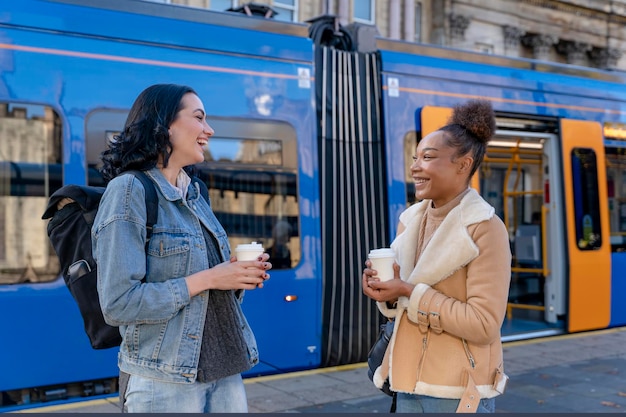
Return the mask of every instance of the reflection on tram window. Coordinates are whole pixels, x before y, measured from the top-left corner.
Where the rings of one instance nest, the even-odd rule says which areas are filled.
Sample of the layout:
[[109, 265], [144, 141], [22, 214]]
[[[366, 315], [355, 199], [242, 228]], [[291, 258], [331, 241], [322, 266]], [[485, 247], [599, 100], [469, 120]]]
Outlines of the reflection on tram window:
[[[199, 177], [206, 182], [209, 188], [211, 204], [217, 217], [227, 231], [233, 247], [240, 243], [261, 242], [269, 254], [274, 269], [284, 269], [293, 267], [298, 263], [300, 254], [297, 190], [297, 171], [282, 165], [284, 150], [281, 141], [266, 140], [210, 138], [205, 164], [197, 165], [200, 171]], [[295, 160], [295, 154], [288, 157]]]
[[574, 148], [571, 153], [573, 190], [574, 196], [574, 204], [576, 239], [578, 248], [582, 250], [592, 250], [600, 248], [602, 244], [602, 238], [601, 231], [597, 163], [596, 154], [593, 149], [581, 148]]
[[[205, 162], [196, 165], [197, 176], [207, 184], [212, 208], [228, 234], [232, 249], [241, 243], [259, 242], [274, 253], [273, 269], [282, 269], [295, 267], [300, 262], [301, 250], [297, 180], [297, 151], [295, 130], [287, 124], [267, 121], [213, 118], [206, 118], [217, 134], [210, 138], [205, 151]], [[107, 141], [123, 126], [127, 112], [108, 109], [96, 109], [86, 117], [86, 150], [88, 166], [94, 170], [100, 165], [99, 156], [106, 146]], [[90, 176], [90, 184], [97, 185], [97, 179]]]
[[46, 221], [33, 222], [32, 219], [41, 218], [47, 203], [47, 197], [61, 186], [62, 177], [61, 160], [61, 121], [51, 107], [18, 103], [6, 103], [0, 103], [0, 284], [10, 284], [30, 282], [34, 283], [51, 281], [57, 277], [59, 268], [57, 259], [47, 237]]
[[278, 166], [282, 165], [282, 145], [280, 141], [269, 140], [237, 139], [226, 139], [213, 136], [210, 139], [205, 152], [205, 161], [210, 162], [225, 162], [247, 164], [260, 164]]
[[407, 207], [408, 207], [416, 202], [415, 191], [415, 185], [411, 175], [411, 170], [410, 168], [413, 162], [413, 157], [415, 153], [418, 140], [418, 136], [416, 131], [410, 131], [404, 135], [404, 153], [405, 169], [404, 167], [406, 189]]
[[617, 252], [622, 252], [626, 251], [626, 146], [624, 147], [611, 147], [606, 149], [607, 181], [611, 242], [612, 251]]

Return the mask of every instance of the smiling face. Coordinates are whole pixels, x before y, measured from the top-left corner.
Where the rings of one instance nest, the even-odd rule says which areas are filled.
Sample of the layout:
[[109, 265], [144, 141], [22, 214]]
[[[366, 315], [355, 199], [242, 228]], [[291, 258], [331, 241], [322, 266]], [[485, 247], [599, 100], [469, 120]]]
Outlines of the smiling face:
[[469, 173], [473, 159], [469, 154], [455, 158], [456, 149], [447, 145], [445, 132], [437, 131], [428, 135], [419, 142], [410, 169], [415, 185], [415, 195], [418, 200], [432, 199], [434, 207], [440, 207], [452, 200], [468, 187], [469, 179]]
[[175, 119], [172, 123], [169, 128], [170, 141], [172, 145], [172, 151], [168, 163], [168, 167], [171, 167], [177, 171], [182, 167], [199, 163], [204, 161], [204, 148], [207, 144], [209, 139], [214, 133], [213, 129], [207, 124], [203, 103], [196, 94], [188, 93], [183, 96], [181, 103], [182, 108], [177, 114]]

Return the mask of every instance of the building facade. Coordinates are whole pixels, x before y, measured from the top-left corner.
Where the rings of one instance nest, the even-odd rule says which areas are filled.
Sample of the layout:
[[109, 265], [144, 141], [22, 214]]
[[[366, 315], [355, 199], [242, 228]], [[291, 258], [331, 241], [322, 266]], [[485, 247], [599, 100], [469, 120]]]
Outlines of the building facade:
[[272, 8], [263, 17], [296, 22], [304, 22], [321, 15], [335, 15], [343, 25], [356, 22], [375, 26], [380, 37], [438, 45], [492, 54], [529, 58], [575, 65], [614, 70], [626, 70], [626, 0], [257, 0], [250, 2], [243, 0], [152, 0], [219, 11], [234, 9], [244, 13], [250, 10], [250, 5], [263, 5]]

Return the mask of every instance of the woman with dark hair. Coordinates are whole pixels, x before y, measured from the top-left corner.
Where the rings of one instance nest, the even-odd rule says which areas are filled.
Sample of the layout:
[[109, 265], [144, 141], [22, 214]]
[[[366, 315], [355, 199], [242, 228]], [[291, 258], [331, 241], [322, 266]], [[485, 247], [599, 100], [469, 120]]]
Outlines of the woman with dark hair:
[[[199, 184], [189, 176], [190, 167], [204, 160], [204, 149], [214, 132], [207, 122], [203, 103], [191, 87], [161, 83], [147, 88], [135, 99], [122, 133], [115, 137], [103, 155], [103, 176], [109, 181], [92, 228], [93, 252], [98, 264], [98, 292], [105, 320], [111, 325], [119, 326], [122, 339], [118, 360], [120, 371], [120, 393], [126, 412], [247, 412], [247, 400], [241, 374], [259, 362], [255, 339], [240, 306], [244, 290], [261, 289], [271, 267], [266, 253], [253, 261], [238, 261], [231, 255], [227, 235], [201, 193]], [[158, 196], [158, 219], [146, 248], [146, 207], [142, 182], [133, 175], [123, 175], [130, 170], [143, 170], [153, 182]]]
[[392, 243], [396, 258], [395, 279], [380, 282], [368, 260], [362, 276], [363, 293], [374, 300], [383, 315], [394, 320], [394, 331], [382, 364], [374, 373], [374, 384], [380, 388], [387, 379], [396, 396], [396, 412], [495, 412], [495, 396], [503, 393], [507, 378], [504, 372], [500, 329], [504, 320], [509, 291], [511, 258], [508, 233], [501, 219], [494, 215], [494, 209], [473, 189], [469, 187], [470, 180], [482, 162], [488, 142], [495, 132], [495, 118], [490, 102], [483, 100], [473, 100], [456, 107], [448, 124], [425, 137], [418, 143], [411, 170], [418, 202], [400, 214], [397, 237]]

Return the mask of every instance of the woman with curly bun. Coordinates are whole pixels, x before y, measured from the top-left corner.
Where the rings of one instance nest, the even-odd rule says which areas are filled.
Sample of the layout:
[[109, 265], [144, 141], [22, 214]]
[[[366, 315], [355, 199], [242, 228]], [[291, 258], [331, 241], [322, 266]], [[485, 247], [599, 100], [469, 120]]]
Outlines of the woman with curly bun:
[[[103, 176], [109, 181], [92, 228], [93, 252], [98, 264], [98, 290], [104, 318], [111, 325], [119, 327], [122, 338], [118, 359], [120, 371], [120, 395], [124, 411], [146, 413], [173, 412], [179, 413], [228, 412], [247, 412], [247, 400], [241, 374], [259, 362], [256, 341], [240, 306], [244, 290], [261, 289], [271, 267], [266, 253], [251, 261], [238, 261], [231, 254], [227, 235], [200, 191], [202, 185], [190, 176], [192, 166], [204, 160], [204, 149], [214, 132], [207, 122], [203, 103], [192, 88], [174, 84], [156, 84], [141, 92], [132, 106], [123, 130], [111, 143], [103, 155]], [[154, 185], [158, 200], [158, 218], [147, 245], [145, 190], [141, 181], [133, 175], [125, 174], [130, 170], [144, 171]]]
[[387, 379], [396, 396], [396, 412], [495, 412], [495, 397], [503, 393], [507, 378], [504, 372], [500, 330], [505, 316], [510, 280], [511, 255], [507, 230], [494, 209], [468, 184], [483, 160], [487, 144], [495, 130], [495, 117], [490, 102], [483, 100], [472, 100], [454, 108], [453, 114], [447, 125], [426, 136], [418, 143], [411, 167], [418, 202], [404, 211], [399, 218], [398, 234], [391, 246], [396, 253], [395, 279], [383, 282], [378, 280], [370, 262], [366, 260], [362, 278], [363, 293], [374, 300], [383, 315], [394, 320], [394, 332], [382, 364], [374, 373], [374, 384], [380, 388]]

